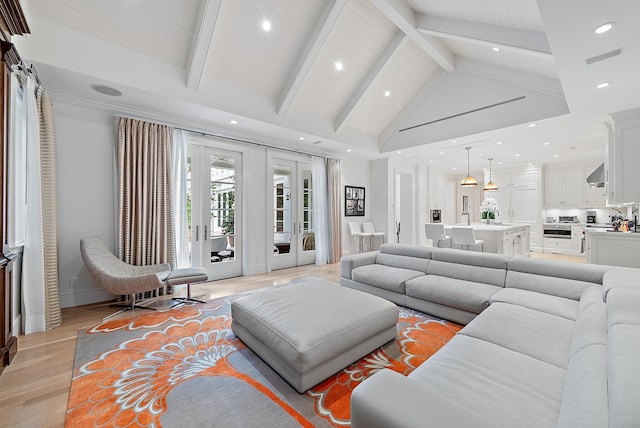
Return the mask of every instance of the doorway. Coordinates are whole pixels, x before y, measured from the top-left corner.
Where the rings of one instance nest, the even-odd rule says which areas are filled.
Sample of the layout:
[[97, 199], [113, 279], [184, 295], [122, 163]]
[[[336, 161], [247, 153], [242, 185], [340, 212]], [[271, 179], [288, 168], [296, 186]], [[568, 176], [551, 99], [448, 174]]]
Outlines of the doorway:
[[272, 233], [267, 242], [271, 256], [271, 270], [303, 265], [315, 263], [315, 245], [313, 199], [313, 176], [311, 163], [284, 159], [274, 158], [271, 162], [272, 178], [271, 182], [272, 202]]
[[242, 153], [191, 144], [188, 149], [187, 170], [187, 215], [190, 249], [191, 265], [206, 267], [210, 279], [219, 279], [240, 276], [242, 272], [242, 221]]

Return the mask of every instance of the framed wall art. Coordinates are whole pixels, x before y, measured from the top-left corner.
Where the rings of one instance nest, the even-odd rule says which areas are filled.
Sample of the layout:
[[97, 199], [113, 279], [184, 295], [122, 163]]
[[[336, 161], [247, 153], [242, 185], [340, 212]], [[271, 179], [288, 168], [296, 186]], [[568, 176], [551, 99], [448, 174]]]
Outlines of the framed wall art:
[[365, 216], [365, 187], [345, 186], [345, 216]]

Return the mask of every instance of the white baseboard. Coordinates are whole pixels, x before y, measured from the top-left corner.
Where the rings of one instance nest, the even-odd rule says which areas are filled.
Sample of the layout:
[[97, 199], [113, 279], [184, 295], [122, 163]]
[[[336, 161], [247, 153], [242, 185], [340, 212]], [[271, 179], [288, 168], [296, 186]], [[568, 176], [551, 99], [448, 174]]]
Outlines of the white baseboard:
[[72, 293], [60, 293], [60, 302], [61, 308], [72, 307], [112, 300], [116, 297], [104, 289], [99, 288], [95, 289], [83, 290], [78, 290]]

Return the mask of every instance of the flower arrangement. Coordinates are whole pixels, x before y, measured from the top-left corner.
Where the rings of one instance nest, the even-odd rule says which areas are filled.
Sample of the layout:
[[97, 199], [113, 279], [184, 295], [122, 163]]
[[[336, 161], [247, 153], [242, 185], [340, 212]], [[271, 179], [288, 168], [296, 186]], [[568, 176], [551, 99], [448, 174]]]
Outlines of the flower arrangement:
[[497, 201], [493, 198], [487, 198], [482, 202], [481, 207], [482, 219], [486, 220], [495, 219], [495, 214], [498, 210], [498, 206]]

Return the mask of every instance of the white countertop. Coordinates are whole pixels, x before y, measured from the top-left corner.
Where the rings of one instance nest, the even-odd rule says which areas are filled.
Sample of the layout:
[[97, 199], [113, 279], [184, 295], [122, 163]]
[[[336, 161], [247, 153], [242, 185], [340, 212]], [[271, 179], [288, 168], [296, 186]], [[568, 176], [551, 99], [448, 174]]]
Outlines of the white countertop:
[[[505, 231], [515, 229], [525, 228], [529, 228], [530, 226], [526, 224], [506, 224], [508, 223], [500, 224], [495, 224], [477, 223], [475, 222], [470, 225], [474, 230], [479, 231]], [[445, 224], [445, 230], [454, 226], [467, 226], [467, 223], [460, 223], [452, 225], [448, 224]]]
[[614, 238], [618, 238], [625, 239], [629, 238], [632, 239], [640, 239], [640, 233], [634, 232], [623, 232], [613, 231], [609, 228], [610, 229], [600, 228], [588, 228], [584, 230], [586, 230], [588, 234], [598, 235], [601, 234], [605, 234]]

